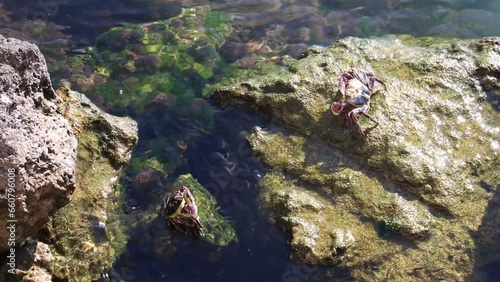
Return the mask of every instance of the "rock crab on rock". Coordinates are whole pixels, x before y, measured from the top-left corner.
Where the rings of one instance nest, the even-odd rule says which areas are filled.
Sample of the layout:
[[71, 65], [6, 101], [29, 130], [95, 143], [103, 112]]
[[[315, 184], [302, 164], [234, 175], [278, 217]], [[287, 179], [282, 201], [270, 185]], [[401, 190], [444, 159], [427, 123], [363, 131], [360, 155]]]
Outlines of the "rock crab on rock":
[[202, 236], [202, 227], [198, 214], [198, 208], [195, 202], [195, 200], [189, 189], [185, 186], [182, 186], [174, 190], [174, 192], [168, 195], [165, 200], [163, 207], [163, 213], [169, 224], [172, 229], [177, 230], [189, 235], [192, 235], [198, 238]]
[[373, 93], [376, 81], [386, 87], [384, 82], [373, 75], [373, 73], [360, 70], [351, 67], [350, 71], [342, 73], [339, 82], [339, 88], [346, 102], [333, 102], [331, 105], [331, 110], [334, 115], [338, 115], [341, 113], [345, 113], [344, 122], [344, 127], [348, 126], [350, 127], [354, 123], [359, 131], [363, 136], [365, 135], [359, 122], [359, 116], [362, 115], [366, 117], [378, 125], [379, 122], [372, 116], [368, 114], [370, 107], [370, 98]]

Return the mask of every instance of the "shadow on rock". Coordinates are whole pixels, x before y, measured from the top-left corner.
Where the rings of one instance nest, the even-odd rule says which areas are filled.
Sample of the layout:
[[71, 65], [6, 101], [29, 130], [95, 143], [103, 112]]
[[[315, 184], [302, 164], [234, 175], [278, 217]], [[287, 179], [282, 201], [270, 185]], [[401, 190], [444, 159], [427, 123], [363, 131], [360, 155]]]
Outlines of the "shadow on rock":
[[475, 265], [470, 281], [494, 281], [500, 277], [500, 245], [497, 243], [500, 242], [500, 185], [496, 183], [496, 187], [490, 185], [489, 188], [496, 191], [490, 200], [485, 212], [481, 225], [478, 230], [473, 236], [476, 243], [476, 250], [474, 255]]

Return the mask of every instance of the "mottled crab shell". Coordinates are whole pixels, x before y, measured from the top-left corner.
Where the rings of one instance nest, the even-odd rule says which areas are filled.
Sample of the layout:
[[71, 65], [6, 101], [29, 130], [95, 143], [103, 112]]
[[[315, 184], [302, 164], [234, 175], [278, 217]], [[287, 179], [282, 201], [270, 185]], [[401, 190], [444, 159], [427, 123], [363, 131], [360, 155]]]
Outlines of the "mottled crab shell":
[[185, 198], [179, 199], [178, 199], [172, 196], [174, 195], [170, 195], [166, 200], [164, 204], [164, 213], [165, 217], [175, 218], [176, 217], [180, 214], [186, 203]]
[[369, 103], [370, 99], [370, 96], [363, 93], [363, 94], [360, 95], [347, 100], [348, 103], [357, 108], [362, 107], [368, 103]]
[[[369, 90], [366, 85], [365, 85], [359, 80], [355, 78], [352, 79], [351, 79], [347, 82], [347, 86], [345, 87], [345, 91], [346, 92], [342, 93], [346, 99], [349, 99], [360, 95], [363, 93], [370, 94]], [[343, 89], [341, 87], [341, 93]]]

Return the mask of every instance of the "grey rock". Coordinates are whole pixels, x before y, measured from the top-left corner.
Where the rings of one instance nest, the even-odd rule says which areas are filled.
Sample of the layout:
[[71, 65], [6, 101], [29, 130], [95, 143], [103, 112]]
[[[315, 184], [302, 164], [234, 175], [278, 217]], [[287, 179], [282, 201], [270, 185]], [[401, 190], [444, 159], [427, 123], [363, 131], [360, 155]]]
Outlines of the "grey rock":
[[[52, 86], [44, 57], [35, 45], [15, 39], [6, 38], [0, 35], [0, 178], [0, 206], [7, 207], [8, 197], [15, 197], [16, 244], [35, 234], [39, 228], [48, 222], [50, 215], [69, 202], [69, 198], [75, 187], [75, 177], [77, 141], [67, 120], [57, 112], [56, 96]], [[5, 252], [8, 248], [8, 230], [3, 227], [0, 231], [0, 252]], [[8, 171], [15, 168], [15, 189], [11, 191], [6, 190], [8, 181]], [[4, 207], [0, 212], [0, 218], [2, 222], [12, 218]]]

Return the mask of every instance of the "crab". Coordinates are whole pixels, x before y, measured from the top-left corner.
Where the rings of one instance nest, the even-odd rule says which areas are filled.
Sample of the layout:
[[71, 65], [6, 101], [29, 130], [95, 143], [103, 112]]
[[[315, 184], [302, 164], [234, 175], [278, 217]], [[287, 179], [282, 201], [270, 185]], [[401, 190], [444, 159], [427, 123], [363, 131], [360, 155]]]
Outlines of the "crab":
[[361, 135], [365, 136], [359, 121], [359, 116], [363, 115], [378, 125], [378, 121], [372, 116], [368, 114], [370, 107], [370, 99], [374, 89], [376, 81], [386, 87], [384, 82], [373, 75], [373, 73], [351, 68], [351, 70], [342, 74], [339, 80], [339, 88], [346, 102], [333, 102], [331, 105], [331, 110], [334, 115], [338, 115], [341, 113], [345, 113], [344, 122], [344, 127], [351, 126], [355, 124]]
[[196, 205], [195, 200], [189, 189], [185, 186], [181, 186], [168, 195], [165, 200], [163, 206], [163, 213], [165, 218], [167, 219], [170, 226], [173, 230], [178, 230], [185, 234], [194, 236], [198, 238], [203, 235], [202, 231], [202, 227], [198, 214], [198, 209]]

